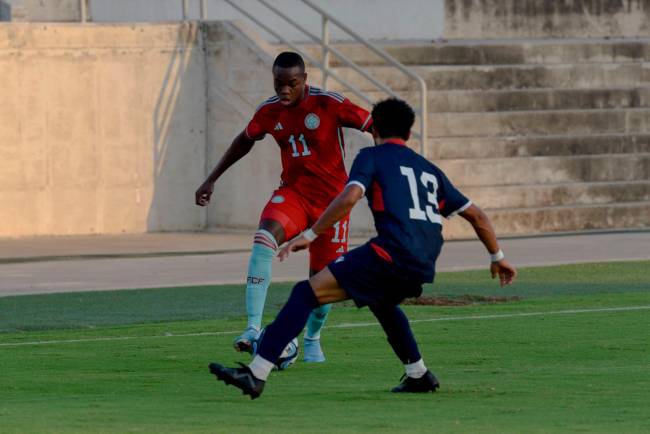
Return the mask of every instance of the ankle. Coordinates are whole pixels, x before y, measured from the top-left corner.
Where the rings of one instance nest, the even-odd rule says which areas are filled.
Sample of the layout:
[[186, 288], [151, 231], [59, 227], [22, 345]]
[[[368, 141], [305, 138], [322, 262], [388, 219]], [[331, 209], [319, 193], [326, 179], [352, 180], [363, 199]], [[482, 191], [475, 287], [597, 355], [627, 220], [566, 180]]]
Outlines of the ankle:
[[253, 376], [259, 380], [266, 381], [268, 377], [274, 366], [274, 364], [258, 355], [256, 355], [248, 366]]
[[419, 360], [413, 363], [407, 364], [404, 365], [406, 375], [411, 378], [418, 379], [422, 377], [427, 373], [427, 369], [423, 361], [423, 359], [419, 359]]

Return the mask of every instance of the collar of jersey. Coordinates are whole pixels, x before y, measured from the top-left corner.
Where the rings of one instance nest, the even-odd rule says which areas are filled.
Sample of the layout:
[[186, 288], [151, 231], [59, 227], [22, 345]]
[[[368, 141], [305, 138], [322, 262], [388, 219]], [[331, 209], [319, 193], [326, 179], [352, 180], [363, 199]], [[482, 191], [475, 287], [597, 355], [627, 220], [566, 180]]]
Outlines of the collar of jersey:
[[406, 141], [399, 139], [391, 139], [390, 141], [386, 142], [383, 143], [385, 144], [389, 144], [387, 143], [394, 144], [404, 146], [406, 146]]

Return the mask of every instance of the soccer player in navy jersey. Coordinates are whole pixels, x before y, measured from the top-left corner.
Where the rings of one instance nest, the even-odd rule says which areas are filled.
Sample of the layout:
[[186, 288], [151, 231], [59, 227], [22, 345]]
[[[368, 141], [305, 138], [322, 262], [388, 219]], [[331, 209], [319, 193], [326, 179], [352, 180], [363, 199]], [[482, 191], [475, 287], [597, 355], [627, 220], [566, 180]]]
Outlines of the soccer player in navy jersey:
[[513, 283], [517, 273], [515, 268], [505, 260], [490, 222], [486, 215], [454, 186], [441, 170], [405, 145], [415, 118], [413, 110], [402, 100], [389, 99], [376, 104], [372, 112], [373, 130], [376, 146], [363, 149], [354, 160], [347, 186], [331, 203], [313, 226], [282, 249], [279, 257], [284, 260], [290, 252], [307, 248], [315, 238], [349, 212], [365, 194], [373, 214], [377, 235], [367, 243], [344, 254], [310, 279], [296, 284], [287, 302], [271, 325], [267, 327], [257, 354], [248, 366], [228, 368], [216, 363], [209, 364], [210, 371], [220, 380], [237, 387], [254, 399], [262, 393], [267, 378], [282, 350], [303, 328], [312, 309], [323, 304], [352, 299], [358, 307], [368, 306], [384, 329], [390, 345], [405, 367], [405, 377], [392, 392], [434, 392], [439, 386], [439, 382], [423, 361], [407, 318], [398, 305], [404, 298], [421, 296], [423, 283], [433, 282], [436, 262], [442, 246], [442, 217], [449, 218], [458, 213], [471, 224], [490, 255], [492, 277], [499, 277], [501, 286]]
[[[297, 53], [283, 52], [276, 57], [272, 70], [276, 94], [260, 104], [247, 126], [236, 138], [214, 169], [196, 192], [196, 205], [205, 206], [209, 203], [215, 183], [226, 170], [249, 152], [256, 142], [263, 139], [268, 134], [274, 138], [280, 149], [282, 167], [281, 184], [273, 193], [261, 214], [258, 230], [255, 234], [249, 265], [246, 289], [247, 328], [233, 343], [236, 350], [251, 352], [260, 331], [266, 297], [272, 274], [272, 263], [279, 245], [293, 238], [314, 223], [333, 199], [344, 189], [348, 178], [344, 164], [345, 149], [342, 127], [368, 131], [371, 127], [371, 114], [336, 92], [329, 92], [306, 84], [307, 75], [302, 57]], [[309, 271], [312, 276], [347, 251], [349, 216], [346, 214], [320, 235], [309, 248]], [[320, 344], [320, 332], [330, 308], [327, 304], [315, 308], [307, 323], [303, 350], [304, 360], [308, 362], [321, 362], [325, 360]]]

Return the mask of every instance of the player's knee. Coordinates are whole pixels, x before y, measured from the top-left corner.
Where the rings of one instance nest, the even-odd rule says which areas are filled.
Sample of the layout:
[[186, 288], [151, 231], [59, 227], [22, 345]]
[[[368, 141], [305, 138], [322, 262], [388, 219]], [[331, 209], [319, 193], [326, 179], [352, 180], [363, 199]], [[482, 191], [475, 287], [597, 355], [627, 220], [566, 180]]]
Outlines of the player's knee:
[[292, 291], [294, 293], [298, 296], [304, 297], [311, 296], [315, 297], [314, 291], [311, 285], [308, 280], [304, 280], [295, 284]]
[[371, 311], [385, 329], [388, 328], [395, 328], [406, 325], [408, 327], [409, 322], [403, 311], [397, 305], [382, 303], [374, 303], [368, 306]]
[[320, 304], [309, 281], [305, 280], [299, 282], [294, 286], [292, 291], [291, 298], [299, 299], [310, 305], [313, 308], [319, 306]]
[[285, 239], [285, 230], [280, 222], [270, 219], [263, 219], [260, 223], [256, 235], [256, 237], [258, 233], [265, 233], [271, 238], [272, 238], [274, 243], [278, 246], [284, 243]]
[[372, 303], [368, 305], [369, 309], [378, 320], [384, 319], [389, 316], [392, 312], [393, 306], [386, 305], [381, 303]]

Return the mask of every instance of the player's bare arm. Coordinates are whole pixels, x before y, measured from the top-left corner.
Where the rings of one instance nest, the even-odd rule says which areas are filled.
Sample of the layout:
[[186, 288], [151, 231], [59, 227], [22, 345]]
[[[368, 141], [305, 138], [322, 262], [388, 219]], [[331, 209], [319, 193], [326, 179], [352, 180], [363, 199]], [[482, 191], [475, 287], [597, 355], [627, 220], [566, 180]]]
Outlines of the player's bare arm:
[[[497, 255], [500, 251], [499, 245], [496, 236], [495, 232], [489, 219], [485, 213], [477, 206], [473, 204], [459, 214], [472, 225], [478, 237], [491, 255]], [[514, 282], [517, 274], [516, 268], [503, 258], [491, 262], [490, 269], [493, 279], [498, 275], [501, 286], [508, 285]]]
[[294, 239], [290, 242], [280, 251], [279, 256], [281, 262], [288, 257], [289, 253], [305, 249], [317, 236], [332, 226], [348, 214], [359, 200], [364, 196], [364, 192], [362, 188], [357, 185], [351, 184], [346, 187], [330, 204], [312, 227], [305, 233], [312, 232], [306, 236], [304, 233]]
[[253, 147], [255, 141], [247, 136], [243, 130], [235, 139], [210, 174], [197, 190], [195, 194], [196, 205], [205, 206], [209, 203], [214, 188], [214, 184], [223, 173], [231, 166], [247, 154]]

